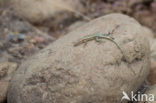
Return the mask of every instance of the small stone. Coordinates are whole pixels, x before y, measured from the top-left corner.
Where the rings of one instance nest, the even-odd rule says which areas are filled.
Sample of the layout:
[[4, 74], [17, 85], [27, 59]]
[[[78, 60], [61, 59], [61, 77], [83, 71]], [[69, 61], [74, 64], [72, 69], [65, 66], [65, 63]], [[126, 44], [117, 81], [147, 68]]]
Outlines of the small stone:
[[3, 48], [3, 43], [0, 42], [0, 48]]
[[31, 38], [30, 43], [35, 44], [38, 42], [34, 39], [32, 39]]
[[12, 42], [17, 42], [17, 39], [15, 35], [14, 34], [10, 34], [8, 38], [9, 41]]
[[152, 59], [151, 62], [150, 73], [148, 77], [148, 82], [149, 80], [150, 84], [156, 84], [156, 60]]
[[9, 75], [14, 71], [17, 69], [17, 64], [15, 63], [10, 62], [6, 62], [4, 63], [0, 63], [0, 79], [2, 79], [2, 77]]
[[37, 36], [33, 39], [35, 40], [39, 43], [41, 43], [45, 42], [45, 39], [42, 37]]
[[14, 53], [15, 49], [13, 48], [9, 48], [8, 51], [10, 53]]
[[0, 82], [0, 92], [1, 90], [0, 95], [0, 103], [5, 103], [5, 102], [7, 98], [7, 93], [9, 82]]
[[18, 41], [23, 41], [25, 39], [25, 35], [23, 34], [19, 34], [18, 37]]
[[0, 103], [4, 103], [5, 100], [6, 102], [6, 98], [8, 89], [8, 85], [10, 81], [10, 80], [12, 77], [12, 73], [16, 70], [18, 66], [17, 63], [9, 62], [2, 62], [4, 63], [0, 63]]

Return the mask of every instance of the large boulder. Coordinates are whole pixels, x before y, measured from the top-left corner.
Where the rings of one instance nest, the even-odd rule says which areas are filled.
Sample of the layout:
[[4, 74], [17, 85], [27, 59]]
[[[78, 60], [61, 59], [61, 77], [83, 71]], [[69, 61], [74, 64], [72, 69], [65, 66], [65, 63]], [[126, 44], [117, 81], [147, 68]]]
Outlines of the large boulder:
[[30, 21], [31, 22], [36, 23], [41, 22], [48, 19], [52, 19], [51, 20], [50, 22], [52, 23], [56, 21], [57, 21], [64, 19], [60, 17], [64, 16], [63, 17], [67, 16], [66, 13], [74, 12], [75, 14], [75, 11], [80, 12], [78, 13], [83, 12], [84, 12], [84, 8], [80, 2], [79, 0], [10, 0], [9, 5], [13, 7], [18, 13], [20, 15], [24, 17]]
[[[122, 93], [124, 91], [129, 94], [133, 91], [135, 92], [139, 89], [146, 78], [149, 72], [149, 66], [150, 62], [149, 57], [149, 52], [150, 50], [148, 41], [144, 33], [145, 33], [141, 25], [134, 19], [124, 15], [118, 14], [109, 14], [111, 15], [104, 16], [94, 20], [86, 24], [56, 41], [40, 52], [36, 55], [32, 57], [27, 61], [23, 63], [14, 75], [11, 81], [8, 94], [8, 103], [121, 103]], [[89, 41], [87, 45], [81, 44], [75, 47], [73, 46], [73, 42], [74, 42], [85, 36], [89, 34], [98, 33], [102, 33], [106, 34], [111, 32], [110, 36], [117, 42], [123, 51], [123, 54], [117, 46], [111, 41], [103, 39], [103, 43], [97, 43], [95, 40]], [[127, 101], [124, 102], [127, 103]]]

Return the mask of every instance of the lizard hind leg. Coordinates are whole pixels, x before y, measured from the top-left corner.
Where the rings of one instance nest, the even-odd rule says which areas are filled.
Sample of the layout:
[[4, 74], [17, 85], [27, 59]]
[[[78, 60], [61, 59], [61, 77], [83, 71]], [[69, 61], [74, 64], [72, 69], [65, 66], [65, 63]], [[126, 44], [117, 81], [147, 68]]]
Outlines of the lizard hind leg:
[[86, 47], [87, 46], [87, 42], [89, 41], [85, 40], [84, 41], [84, 45], [82, 46]]

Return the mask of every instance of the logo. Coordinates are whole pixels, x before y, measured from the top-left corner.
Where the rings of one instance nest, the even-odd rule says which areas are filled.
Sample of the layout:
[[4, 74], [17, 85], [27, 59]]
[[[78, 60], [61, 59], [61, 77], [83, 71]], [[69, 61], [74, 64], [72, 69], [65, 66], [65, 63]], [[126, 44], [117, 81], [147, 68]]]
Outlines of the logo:
[[123, 96], [121, 99], [121, 101], [125, 100], [130, 101], [150, 101], [151, 102], [155, 100], [154, 94], [142, 94], [139, 92], [135, 94], [132, 90], [131, 93], [130, 97], [129, 98], [128, 94], [124, 91], [122, 92]]
[[130, 101], [130, 99], [127, 94], [127, 92], [126, 94], [123, 90], [122, 94], [123, 92], [123, 96], [121, 100], [121, 101], [125, 99], [126, 100]]

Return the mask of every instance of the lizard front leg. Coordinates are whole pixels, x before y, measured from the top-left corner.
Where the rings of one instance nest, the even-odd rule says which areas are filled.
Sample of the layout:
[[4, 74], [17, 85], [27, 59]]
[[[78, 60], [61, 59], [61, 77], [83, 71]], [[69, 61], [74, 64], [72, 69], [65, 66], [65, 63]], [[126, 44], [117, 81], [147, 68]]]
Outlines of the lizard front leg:
[[84, 47], [88, 46], [87, 45], [88, 40], [84, 40], [83, 43], [84, 43]]
[[98, 37], [96, 37], [95, 40], [96, 42], [100, 43], [104, 42]]
[[101, 35], [106, 36], [112, 39], [113, 41], [114, 39], [114, 37], [110, 36], [111, 33], [110, 32], [107, 34], [103, 34]]

